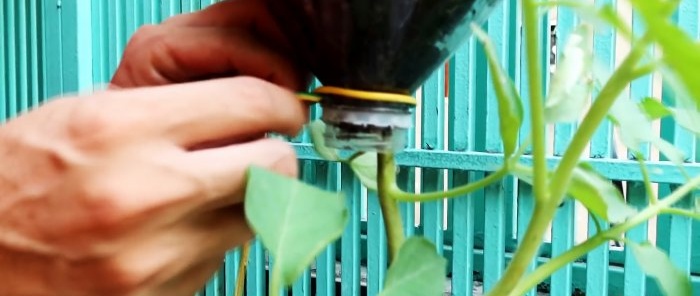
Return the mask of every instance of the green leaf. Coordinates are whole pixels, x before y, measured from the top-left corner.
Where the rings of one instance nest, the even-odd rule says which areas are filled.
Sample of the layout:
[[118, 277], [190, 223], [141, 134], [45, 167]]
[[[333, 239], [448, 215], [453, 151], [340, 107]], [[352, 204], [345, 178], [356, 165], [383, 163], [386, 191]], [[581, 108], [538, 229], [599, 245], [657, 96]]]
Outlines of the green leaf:
[[287, 286], [291, 285], [323, 250], [326, 246], [340, 237], [348, 220], [348, 214], [342, 194], [325, 191], [310, 185], [305, 184], [295, 179], [284, 176], [256, 167], [251, 167], [248, 172], [248, 177], [245, 200], [245, 212], [248, 222], [275, 260], [271, 281], [271, 289], [280, 289], [282, 285]]
[[[582, 162], [573, 172], [572, 180], [567, 189], [567, 194], [585, 206], [591, 212], [605, 220], [612, 223], [621, 223], [638, 212], [635, 209], [626, 204], [620, 192], [612, 183], [595, 172], [592, 167]], [[525, 182], [532, 184], [532, 180], [533, 172], [531, 167], [518, 166], [511, 172], [517, 177]]]
[[632, 252], [641, 269], [649, 276], [655, 279], [655, 280], [665, 295], [674, 296], [688, 296], [692, 295], [692, 288], [690, 278], [683, 272], [674, 266], [666, 254], [652, 245], [648, 243], [639, 244], [631, 242], [627, 242], [627, 246], [632, 248]]
[[438, 296], [443, 295], [446, 275], [447, 261], [437, 253], [434, 245], [429, 241], [423, 238], [417, 237], [411, 237], [405, 241], [401, 247], [395, 260], [388, 270], [384, 289], [378, 296]]
[[666, 117], [672, 115], [672, 112], [658, 100], [653, 98], [645, 98], [641, 101], [640, 106], [645, 112], [651, 120], [654, 120]]
[[635, 151], [639, 149], [641, 144], [652, 141], [654, 137], [651, 121], [645, 114], [640, 105], [634, 103], [627, 97], [622, 96], [617, 99], [610, 110], [609, 116], [612, 117], [613, 122], [619, 127], [619, 134], [623, 143], [629, 148], [635, 150]]
[[697, 110], [686, 108], [672, 108], [673, 117], [678, 124], [686, 129], [691, 132], [695, 133], [696, 135], [700, 135], [700, 114]]
[[331, 161], [336, 161], [340, 160], [340, 158], [337, 150], [327, 147], [325, 143], [324, 133], [326, 128], [325, 122], [319, 120], [309, 123], [308, 126], [311, 137], [312, 142], [315, 150], [323, 159]]
[[498, 56], [492, 42], [486, 33], [476, 24], [471, 25], [475, 37], [479, 39], [483, 45], [485, 51], [494, 88], [498, 102], [499, 122], [500, 132], [504, 147], [504, 155], [509, 156], [514, 152], [516, 147], [520, 128], [522, 124], [523, 112], [522, 103], [514, 84], [498, 62]]
[[668, 159], [673, 163], [677, 165], [683, 164], [685, 160], [685, 157], [682, 151], [670, 143], [660, 138], [656, 138], [652, 140], [652, 144]]
[[631, 0], [632, 6], [642, 17], [653, 41], [655, 41], [663, 53], [662, 57], [663, 61], [669, 68], [671, 73], [677, 74], [680, 84], [676, 87], [682, 87], [691, 95], [687, 98], [694, 100], [696, 104], [700, 103], [700, 84], [697, 80], [697, 69], [700, 69], [700, 45], [692, 37], [671, 21], [670, 16], [677, 7], [679, 1], [675, 0], [671, 1]]
[[608, 180], [598, 174], [593, 168], [586, 164], [581, 164], [574, 170], [572, 181], [569, 188], [569, 194], [583, 204], [593, 213], [611, 223], [621, 223], [638, 212], [635, 209], [626, 204], [621, 192]]
[[571, 34], [563, 51], [562, 57], [552, 78], [549, 93], [546, 100], [545, 107], [545, 116], [548, 123], [571, 122], [578, 121], [586, 105], [590, 96], [593, 84], [591, 77], [591, 66], [593, 62], [592, 47], [592, 30], [588, 25], [583, 25]]
[[674, 112], [673, 109], [667, 108], [660, 104], [653, 99], [644, 99], [641, 104], [634, 104], [628, 97], [620, 97], [616, 101], [610, 111], [609, 115], [614, 124], [619, 127], [619, 134], [624, 145], [634, 151], [639, 151], [640, 145], [644, 143], [650, 143], [675, 164], [679, 165], [683, 163], [685, 158], [682, 152], [677, 148], [654, 134], [651, 123], [652, 118], [660, 115], [667, 111]]
[[378, 186], [377, 183], [377, 162], [378, 158], [377, 153], [373, 152], [365, 152], [349, 161], [349, 165], [362, 184], [370, 190], [376, 191]]

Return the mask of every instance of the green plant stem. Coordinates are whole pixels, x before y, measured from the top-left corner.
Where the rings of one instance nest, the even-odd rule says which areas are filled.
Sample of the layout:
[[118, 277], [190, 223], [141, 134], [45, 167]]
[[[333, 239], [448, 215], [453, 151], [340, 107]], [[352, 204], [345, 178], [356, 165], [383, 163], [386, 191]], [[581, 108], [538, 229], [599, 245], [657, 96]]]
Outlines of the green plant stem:
[[647, 167], [646, 166], [643, 154], [637, 151], [634, 152], [635, 157], [639, 164], [642, 175], [645, 188], [650, 204], [654, 204], [658, 202], [658, 198], [654, 192], [652, 186]]
[[389, 187], [390, 196], [396, 200], [408, 202], [426, 202], [433, 201], [465, 195], [477, 190], [481, 189], [503, 178], [508, 174], [508, 170], [506, 168], [502, 168], [497, 171], [480, 180], [460, 186], [454, 188], [447, 191], [443, 191], [429, 192], [420, 194], [416, 194], [404, 191], [397, 186], [396, 182], [392, 182], [390, 189]]
[[393, 155], [388, 153], [378, 153], [378, 194], [384, 220], [388, 243], [389, 255], [389, 261], [392, 262], [398, 253], [401, 246], [405, 240], [402, 222], [397, 201], [392, 194], [392, 188], [396, 186], [395, 178], [396, 172], [396, 167]]
[[248, 242], [242, 246], [241, 258], [239, 262], [238, 271], [238, 276], [237, 278], [235, 296], [243, 296], [244, 294], [245, 281], [248, 261], [250, 250], [250, 242]]
[[689, 218], [696, 220], [700, 220], [700, 213], [678, 208], [669, 208], [662, 210], [661, 214], [676, 215], [681, 216]]
[[542, 86], [542, 81], [539, 40], [538, 35], [539, 31], [537, 5], [534, 0], [525, 0], [522, 4], [525, 35], [526, 42], [527, 66], [529, 85], [529, 93], [530, 111], [532, 131], [533, 153], [533, 168], [534, 172], [533, 183], [533, 190], [536, 201], [542, 202], [548, 199], [547, 184], [547, 173], [545, 143], [545, 129], [544, 108]]
[[275, 267], [273, 267], [270, 283], [269, 288], [269, 292], [268, 290], [269, 295], [276, 295], [280, 294], [281, 289], [281, 285], [280, 280], [282, 277], [281, 272], [283, 271], [279, 268]]
[[[417, 194], [404, 191], [396, 184], [395, 179], [391, 179], [392, 186], [390, 190], [390, 195], [396, 200], [408, 202], [424, 202], [435, 201], [447, 198], [451, 198], [465, 195], [485, 187], [505, 177], [513, 167], [517, 166], [517, 162], [524, 153], [532, 141], [530, 136], [527, 136], [516, 152], [505, 160], [504, 166], [493, 173], [478, 181], [456, 187], [446, 191], [425, 193]], [[390, 176], [384, 176], [387, 178], [394, 178], [395, 174]]]
[[[572, 138], [573, 140], [567, 149], [551, 180], [549, 191], [551, 197], [544, 203], [540, 202], [536, 203], [534, 212], [528, 228], [523, 238], [522, 243], [516, 251], [512, 260], [500, 281], [495, 285], [495, 289], [488, 295], [509, 295], [512, 289], [517, 285], [539, 248], [544, 234], [568, 188], [574, 170], [587, 144], [610, 109], [619, 95], [630, 81], [630, 74], [644, 55], [650, 38], [646, 34], [634, 47], [617, 70], [611, 77], [600, 92], [576, 133]], [[524, 10], [525, 16], [532, 14], [531, 0], [525, 2]], [[537, 166], [535, 169], [534, 192], [538, 193], [537, 186], [543, 186], [537, 183]], [[532, 16], [525, 18], [527, 28], [533, 27]], [[538, 40], [534, 37], [527, 36], [527, 40]]]
[[640, 42], [634, 46], [629, 54], [617, 70], [601, 90], [577, 131], [573, 137], [571, 143], [567, 149], [553, 175], [550, 185], [550, 192], [555, 201], [559, 202], [566, 192], [574, 170], [587, 144], [590, 140], [600, 124], [606, 116], [621, 92], [626, 88], [630, 81], [630, 74], [645, 53], [649, 37], [645, 36]]
[[681, 200], [689, 193], [700, 185], [700, 177], [696, 177], [676, 190], [658, 203], [650, 206], [641, 211], [623, 223], [615, 226], [588, 239], [584, 242], [576, 246], [564, 253], [550, 260], [539, 267], [519, 283], [511, 293], [502, 295], [522, 295], [543, 281], [557, 270], [586, 254], [608, 240], [612, 237], [619, 237], [626, 232], [656, 216], [660, 213], [668, 211], [672, 205]]

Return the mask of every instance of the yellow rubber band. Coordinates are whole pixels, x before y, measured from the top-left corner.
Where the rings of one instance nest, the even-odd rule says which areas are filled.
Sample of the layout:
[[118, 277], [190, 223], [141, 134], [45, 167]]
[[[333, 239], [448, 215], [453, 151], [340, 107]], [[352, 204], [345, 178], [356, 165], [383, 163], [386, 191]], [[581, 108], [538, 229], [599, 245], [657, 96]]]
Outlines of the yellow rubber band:
[[311, 94], [301, 93], [297, 93], [297, 97], [301, 100], [307, 102], [316, 103], [320, 102], [320, 97]]
[[416, 99], [409, 95], [400, 94], [396, 93], [376, 92], [356, 90], [329, 86], [323, 86], [316, 89], [313, 93], [325, 95], [336, 95], [354, 99], [372, 101], [395, 103], [401, 103], [413, 105], [416, 105]]

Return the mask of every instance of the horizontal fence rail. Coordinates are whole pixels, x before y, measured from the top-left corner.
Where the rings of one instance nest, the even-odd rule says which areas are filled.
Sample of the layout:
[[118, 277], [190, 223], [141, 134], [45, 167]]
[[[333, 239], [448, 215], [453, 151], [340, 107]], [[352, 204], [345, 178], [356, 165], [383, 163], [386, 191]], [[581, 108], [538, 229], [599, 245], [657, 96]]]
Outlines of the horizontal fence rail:
[[[217, 2], [213, 0], [9, 0], [0, 2], [0, 120], [9, 120], [52, 98], [101, 89], [109, 80], [119, 62], [129, 38], [141, 25], [158, 23], [173, 15], [195, 11]], [[489, 72], [481, 46], [472, 37], [443, 66], [436, 70], [415, 95], [419, 102], [409, 140], [411, 147], [396, 157], [401, 168], [398, 178], [400, 186], [410, 191], [433, 191], [484, 178], [502, 163], [495, 92], [489, 83]], [[418, 204], [401, 203], [406, 235], [420, 234], [428, 237], [449, 260], [449, 295], [472, 295], [491, 288], [501, 276], [526, 228], [534, 206], [532, 188], [526, 183], [510, 177], [478, 192], [452, 200]], [[380, 208], [375, 194], [363, 188], [347, 166], [321, 160], [311, 146], [308, 131], [291, 140], [298, 154], [302, 180], [322, 188], [345, 192], [351, 219], [341, 239], [327, 248], [289, 291], [293, 295], [375, 295], [381, 290], [386, 271], [387, 253]], [[612, 244], [603, 246], [557, 272], [539, 287], [539, 292], [554, 295], [661, 295], [656, 284], [642, 273], [628, 247]], [[667, 252], [674, 264], [692, 276], [694, 292], [700, 296], [700, 224], [687, 218], [662, 216], [625, 233], [632, 240], [650, 240]], [[647, 200], [637, 164], [618, 143], [617, 132], [609, 121], [600, 127], [587, 151], [587, 160], [597, 171], [620, 184], [628, 203], [641, 208]], [[484, 28], [494, 42], [500, 60], [523, 96], [529, 92], [521, 33], [520, 0], [504, 0], [495, 10]], [[595, 232], [593, 221], [581, 206], [568, 199], [560, 208], [544, 244], [531, 269], [570, 248]], [[541, 24], [541, 45], [553, 51], [542, 51], [543, 67], [551, 68], [567, 38], [581, 21], [570, 10], [557, 9], [547, 12]], [[655, 128], [663, 138], [678, 146], [687, 157], [684, 171], [691, 176], [700, 175], [698, 139], [671, 121], [663, 121]], [[650, 178], [662, 195], [685, 182], [684, 175], [651, 147], [644, 147], [643, 154], [648, 162]], [[629, 44], [612, 30], [601, 29], [594, 35], [593, 52], [604, 68], [613, 69], [629, 49]], [[264, 248], [258, 240], [252, 243], [245, 295], [266, 295], [269, 262]], [[239, 250], [230, 250], [218, 272], [198, 294], [203, 295], [233, 295], [240, 255]], [[555, 165], [573, 136], [576, 124], [558, 124], [548, 132], [549, 165]], [[673, 99], [656, 75], [636, 80], [626, 92], [635, 100], [653, 96], [666, 101]], [[699, 0], [684, 0], [673, 20], [695, 37], [699, 36]], [[640, 19], [623, 0], [595, 0], [595, 4], [614, 4], [637, 34], [644, 29]], [[311, 113], [312, 119], [320, 118], [321, 110], [315, 106]], [[521, 137], [528, 135], [529, 124], [526, 120]], [[543, 84], [549, 84], [550, 73], [544, 73]], [[524, 162], [532, 161], [526, 154]]]

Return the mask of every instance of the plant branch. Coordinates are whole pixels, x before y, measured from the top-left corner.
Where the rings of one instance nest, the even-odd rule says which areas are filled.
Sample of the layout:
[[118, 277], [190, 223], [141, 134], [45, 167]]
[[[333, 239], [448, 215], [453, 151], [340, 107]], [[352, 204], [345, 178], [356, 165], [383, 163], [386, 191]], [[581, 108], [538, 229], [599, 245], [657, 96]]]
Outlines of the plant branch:
[[398, 206], [397, 201], [393, 195], [392, 188], [396, 187], [395, 177], [396, 173], [396, 167], [394, 158], [392, 154], [384, 153], [378, 153], [378, 194], [384, 220], [388, 244], [390, 262], [392, 262], [397, 255], [401, 246], [405, 240], [400, 212]]
[[408, 202], [424, 202], [435, 201], [447, 198], [451, 198], [465, 195], [485, 187], [495, 182], [500, 180], [508, 174], [508, 170], [506, 168], [502, 168], [497, 171], [480, 180], [460, 186], [454, 188], [447, 191], [439, 191], [416, 194], [404, 191], [397, 186], [396, 182], [392, 182], [391, 188], [389, 188], [390, 196], [396, 200]]
[[[610, 109], [619, 95], [630, 81], [630, 74], [644, 55], [650, 37], [646, 34], [632, 49], [621, 65], [614, 73], [600, 92], [576, 133], [572, 138], [573, 140], [566, 151], [549, 184], [549, 193], [551, 197], [547, 199], [546, 203], [536, 202], [534, 213], [521, 244], [515, 253], [513, 259], [495, 288], [489, 295], [509, 295], [511, 291], [518, 283], [538, 250], [545, 232], [566, 192], [574, 170], [587, 144]], [[535, 27], [536, 11], [533, 7], [533, 0], [524, 1], [524, 18], [527, 32], [531, 32]], [[537, 182], [538, 172], [535, 165], [534, 194], [547, 190], [537, 189], [543, 184]], [[525, 37], [531, 41], [537, 40], [535, 35]], [[533, 132], [533, 138], [537, 149], [538, 141]], [[538, 127], [533, 121], [534, 129], [538, 131]], [[544, 152], [540, 157], [544, 158]]]
[[649, 204], [655, 204], [658, 202], [658, 198], [654, 192], [652, 186], [649, 175], [647, 167], [645, 163], [644, 156], [639, 152], [635, 150], [634, 154], [637, 161], [638, 161], [643, 178], [645, 189], [649, 198]]
[[700, 220], [700, 213], [683, 209], [675, 208], [668, 208], [661, 211], [661, 214], [676, 215], [685, 217], [690, 218], [696, 220]]
[[[527, 136], [516, 152], [505, 160], [503, 167], [482, 179], [475, 182], [466, 184], [444, 191], [433, 192], [417, 194], [404, 191], [396, 184], [395, 179], [391, 179], [393, 185], [390, 190], [391, 197], [397, 200], [407, 202], [423, 202], [434, 201], [446, 198], [451, 198], [465, 195], [485, 187], [503, 178], [509, 173], [510, 169], [518, 165], [517, 162], [524, 153], [532, 141], [530, 136]], [[390, 176], [384, 176], [393, 178], [394, 175]]]
[[594, 236], [564, 253], [552, 259], [539, 267], [532, 273], [522, 280], [511, 293], [502, 295], [521, 295], [543, 281], [552, 274], [564, 266], [586, 254], [608, 240], [612, 237], [619, 237], [626, 232], [656, 216], [660, 213], [668, 210], [669, 207], [681, 200], [689, 193], [700, 185], [700, 177], [695, 177], [662, 200], [658, 204], [651, 205], [626, 221]]
[[607, 115], [610, 109], [620, 94], [630, 82], [630, 74], [636, 65], [645, 53], [646, 46], [649, 41], [648, 35], [645, 35], [640, 42], [636, 44], [620, 66], [614, 73], [601, 90], [577, 131], [572, 138], [573, 139], [562, 158], [554, 174], [550, 184], [550, 192], [552, 196], [558, 203], [565, 194], [572, 176], [574, 169], [577, 165], [580, 158], [588, 143], [602, 121]]

